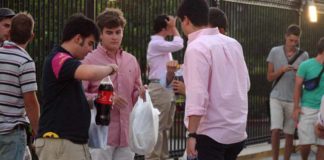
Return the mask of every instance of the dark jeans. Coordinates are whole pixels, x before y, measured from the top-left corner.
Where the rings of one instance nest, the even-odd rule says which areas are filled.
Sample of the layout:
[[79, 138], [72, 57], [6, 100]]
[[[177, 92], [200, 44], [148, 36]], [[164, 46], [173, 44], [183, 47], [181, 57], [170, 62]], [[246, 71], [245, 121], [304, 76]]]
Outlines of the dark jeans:
[[239, 153], [240, 153], [244, 146], [244, 141], [232, 144], [222, 144], [217, 142], [211, 138], [205, 135], [198, 135], [197, 137], [197, 141], [196, 148], [198, 152], [198, 159], [201, 160], [236, 160], [237, 157]]

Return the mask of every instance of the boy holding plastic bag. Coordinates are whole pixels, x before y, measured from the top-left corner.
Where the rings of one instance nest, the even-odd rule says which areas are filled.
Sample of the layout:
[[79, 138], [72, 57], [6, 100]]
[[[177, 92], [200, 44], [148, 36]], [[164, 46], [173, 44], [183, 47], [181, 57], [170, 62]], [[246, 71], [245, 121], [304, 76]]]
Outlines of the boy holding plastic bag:
[[[142, 85], [141, 78], [141, 71], [136, 58], [132, 55], [124, 51], [120, 48], [123, 36], [123, 32], [126, 22], [126, 21], [121, 10], [113, 8], [108, 8], [97, 17], [97, 23], [101, 32], [100, 36], [101, 42], [94, 51], [87, 56], [82, 63], [89, 64], [95, 64], [99, 65], [116, 64], [120, 69], [117, 73], [111, 76], [111, 80], [113, 84], [114, 95], [112, 99], [113, 103], [110, 112], [110, 122], [108, 127], [109, 132], [102, 127], [98, 129], [98, 125], [92, 123], [90, 128], [95, 130], [90, 130], [90, 139], [95, 140], [101, 137], [101, 140], [105, 142], [105, 146], [99, 146], [99, 148], [91, 150], [91, 155], [93, 160], [118, 160], [133, 159], [135, 154], [130, 150], [128, 138], [129, 132], [129, 116], [140, 92], [144, 93], [144, 89], [140, 89]], [[89, 101], [93, 101], [96, 97], [100, 81], [84, 81], [83, 84], [86, 95]], [[91, 116], [95, 116], [93, 111]], [[105, 137], [109, 137], [106, 142]]]

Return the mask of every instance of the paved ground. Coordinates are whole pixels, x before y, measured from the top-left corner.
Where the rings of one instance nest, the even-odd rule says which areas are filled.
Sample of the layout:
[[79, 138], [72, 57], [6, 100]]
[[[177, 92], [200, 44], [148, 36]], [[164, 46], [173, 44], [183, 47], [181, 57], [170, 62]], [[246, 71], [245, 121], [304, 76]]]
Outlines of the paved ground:
[[[299, 153], [296, 153], [292, 154], [292, 155], [290, 160], [300, 160], [301, 158]], [[314, 151], [313, 153], [312, 151], [308, 160], [316, 160], [315, 155]], [[270, 157], [262, 159], [263, 160], [273, 160], [271, 159], [273, 158]], [[282, 155], [279, 159], [279, 160], [283, 160], [284, 159]]]

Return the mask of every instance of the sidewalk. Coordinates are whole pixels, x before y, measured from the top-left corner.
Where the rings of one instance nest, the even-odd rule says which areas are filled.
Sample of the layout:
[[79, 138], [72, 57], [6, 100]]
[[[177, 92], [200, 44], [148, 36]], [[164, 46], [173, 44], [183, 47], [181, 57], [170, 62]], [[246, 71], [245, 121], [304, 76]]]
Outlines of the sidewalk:
[[[263, 144], [258, 144], [249, 146], [242, 151], [239, 156], [237, 160], [272, 160], [271, 144], [265, 143], [261, 143]], [[283, 155], [284, 151], [284, 140], [281, 140], [280, 144], [280, 156], [279, 160], [283, 160], [284, 159]], [[293, 160], [300, 160], [301, 158], [299, 153], [297, 150], [297, 152], [292, 154], [290, 159]], [[316, 148], [312, 148], [311, 154], [310, 155], [309, 160], [315, 160]], [[298, 142], [299, 141], [295, 141], [295, 145], [297, 146]]]

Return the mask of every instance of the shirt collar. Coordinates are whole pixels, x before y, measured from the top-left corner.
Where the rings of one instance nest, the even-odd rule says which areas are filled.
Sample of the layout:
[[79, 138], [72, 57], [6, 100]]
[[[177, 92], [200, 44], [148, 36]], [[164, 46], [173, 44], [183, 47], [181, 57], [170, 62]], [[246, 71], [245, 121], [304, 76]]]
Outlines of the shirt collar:
[[202, 35], [211, 35], [220, 34], [219, 30], [216, 26], [216, 28], [206, 28], [198, 30], [189, 34], [188, 37], [188, 44], [190, 43], [197, 38]]
[[26, 50], [25, 49], [21, 47], [17, 44], [11, 41], [5, 41], [4, 40], [3, 45], [2, 47], [10, 49], [10, 48], [14, 48], [19, 50], [25, 53], [26, 54], [28, 54]]
[[[99, 53], [103, 54], [110, 56], [106, 53], [108, 52], [106, 48], [105, 48], [100, 44], [98, 44], [97, 49], [101, 52]], [[123, 51], [122, 48], [119, 48], [118, 52], [120, 56], [121, 54], [122, 56]]]

